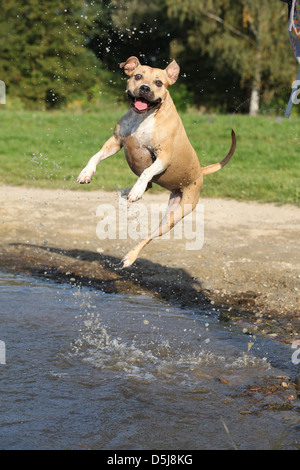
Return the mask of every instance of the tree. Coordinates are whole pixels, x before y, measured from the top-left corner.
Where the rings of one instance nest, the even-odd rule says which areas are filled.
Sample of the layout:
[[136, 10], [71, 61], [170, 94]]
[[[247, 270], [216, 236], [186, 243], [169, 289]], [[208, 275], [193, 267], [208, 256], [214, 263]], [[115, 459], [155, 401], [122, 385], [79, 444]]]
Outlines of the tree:
[[[170, 46], [178, 39], [183, 43], [186, 33], [185, 21], [182, 25], [176, 18], [168, 16], [166, 0], [153, 0], [147, 3], [136, 0], [123, 0], [120, 4], [119, 0], [94, 0], [94, 6], [97, 12], [94, 22], [90, 45], [94, 52], [108, 68], [116, 73], [118, 77], [113, 85], [116, 92], [124, 94], [124, 83], [119, 91], [117, 83], [121, 83], [119, 76], [119, 63], [132, 55], [137, 55], [142, 63], [164, 68], [175, 55]], [[177, 107], [184, 110], [189, 104], [196, 103], [197, 86], [193, 87], [196, 81], [191, 81], [189, 91], [186, 82], [187, 76], [184, 70], [180, 80], [171, 91]], [[187, 49], [183, 55], [183, 65], [189, 59], [189, 52], [193, 57], [193, 51]]]
[[94, 18], [90, 46], [97, 57], [111, 69], [118, 69], [118, 65], [128, 57], [132, 55], [136, 55], [149, 64], [159, 61], [168, 61], [169, 57], [171, 36], [170, 32], [174, 29], [174, 20], [169, 20], [166, 10], [166, 5], [165, 0], [153, 0], [147, 3], [136, 0], [124, 0], [121, 2], [118, 0], [94, 0], [93, 4], [96, 11]]
[[249, 84], [251, 91], [249, 114], [256, 115], [259, 108], [259, 97], [263, 91], [279, 85], [286, 86], [295, 72], [293, 65], [293, 59], [287, 37], [286, 8], [282, 3], [268, 0], [206, 0], [167, 0], [169, 16], [178, 18], [182, 21], [188, 19], [194, 23], [188, 32], [189, 42], [193, 44], [194, 49], [208, 54], [216, 61], [216, 65], [221, 69], [229, 67], [240, 76], [240, 83], [243, 88]]
[[0, 42], [1, 57], [0, 68], [0, 76], [7, 86], [7, 94], [18, 96], [30, 106], [51, 107], [59, 103], [65, 102], [70, 95], [81, 95], [87, 92], [89, 88], [96, 80], [96, 66], [97, 62], [92, 53], [86, 49], [88, 27], [91, 25], [88, 16], [88, 9], [83, 0], [0, 0], [1, 11], [0, 28], [1, 33]]

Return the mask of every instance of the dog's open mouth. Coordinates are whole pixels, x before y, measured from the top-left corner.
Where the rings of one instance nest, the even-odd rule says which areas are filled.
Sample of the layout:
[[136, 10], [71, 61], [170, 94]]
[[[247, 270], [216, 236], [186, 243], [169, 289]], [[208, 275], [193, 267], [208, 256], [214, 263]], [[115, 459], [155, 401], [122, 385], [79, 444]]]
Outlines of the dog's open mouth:
[[135, 112], [140, 113], [145, 113], [154, 108], [158, 106], [161, 102], [161, 98], [157, 99], [158, 100], [152, 101], [148, 100], [143, 97], [134, 97], [129, 91], [128, 96], [131, 102], [131, 104]]

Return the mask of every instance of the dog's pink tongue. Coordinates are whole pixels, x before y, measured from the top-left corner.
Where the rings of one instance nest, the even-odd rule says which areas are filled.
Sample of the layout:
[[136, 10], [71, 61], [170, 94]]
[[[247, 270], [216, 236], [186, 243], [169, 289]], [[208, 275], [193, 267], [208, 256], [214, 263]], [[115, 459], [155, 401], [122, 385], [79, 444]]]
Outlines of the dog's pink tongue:
[[143, 101], [139, 100], [137, 100], [134, 105], [135, 105], [135, 106], [139, 111], [143, 111], [147, 109], [147, 103]]

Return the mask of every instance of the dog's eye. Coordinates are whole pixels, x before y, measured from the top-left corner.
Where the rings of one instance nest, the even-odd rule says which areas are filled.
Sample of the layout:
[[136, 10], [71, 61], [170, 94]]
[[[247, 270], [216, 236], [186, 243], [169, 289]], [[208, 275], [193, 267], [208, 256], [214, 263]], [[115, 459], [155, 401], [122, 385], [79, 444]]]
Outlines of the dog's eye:
[[158, 80], [156, 80], [155, 83], [157, 87], [161, 87], [163, 85], [162, 81]]
[[142, 79], [142, 75], [141, 74], [137, 74], [136, 76], [135, 74], [135, 78], [134, 76], [135, 80], [139, 81], [138, 80]]

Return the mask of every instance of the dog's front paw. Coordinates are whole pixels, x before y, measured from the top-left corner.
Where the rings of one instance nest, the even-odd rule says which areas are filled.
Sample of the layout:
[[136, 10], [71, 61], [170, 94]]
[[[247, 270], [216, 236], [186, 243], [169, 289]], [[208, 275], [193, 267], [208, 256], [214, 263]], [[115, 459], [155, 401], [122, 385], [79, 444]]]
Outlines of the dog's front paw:
[[134, 202], [142, 198], [147, 186], [147, 183], [146, 183], [142, 181], [138, 180], [131, 190], [128, 195], [128, 201], [130, 202]]
[[83, 184], [87, 184], [91, 182], [92, 177], [95, 173], [95, 168], [89, 167], [87, 167], [82, 170], [77, 179], [77, 182]]

